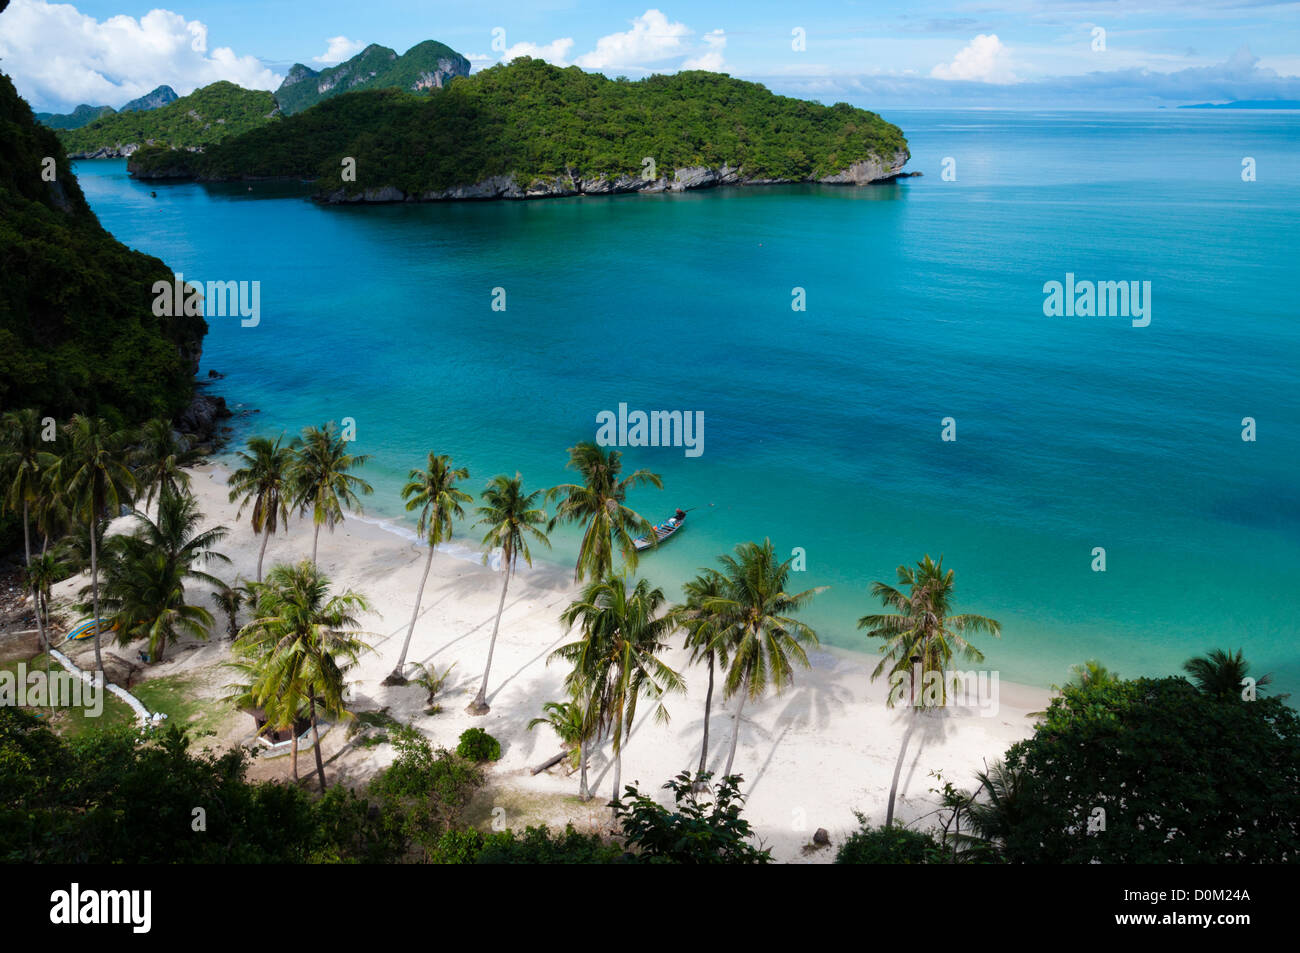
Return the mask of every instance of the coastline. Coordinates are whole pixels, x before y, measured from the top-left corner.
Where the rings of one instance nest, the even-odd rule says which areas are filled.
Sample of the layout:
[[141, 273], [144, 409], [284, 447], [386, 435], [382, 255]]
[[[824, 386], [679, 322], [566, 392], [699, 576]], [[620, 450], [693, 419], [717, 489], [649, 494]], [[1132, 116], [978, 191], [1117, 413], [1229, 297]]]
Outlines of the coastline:
[[[409, 661], [455, 667], [438, 699], [442, 712], [424, 715], [424, 692], [415, 686], [383, 686], [406, 635], [425, 550], [391, 521], [350, 515], [334, 533], [321, 532], [319, 562], [336, 590], [352, 588], [370, 598], [373, 610], [362, 619], [371, 647], [351, 674], [354, 710], [387, 709], [391, 716], [418, 727], [434, 744], [454, 748], [461, 731], [476, 725], [502, 742], [503, 758], [489, 769], [483, 816], [519, 829], [529, 824], [600, 826], [606, 813], [599, 808], [610, 792], [612, 764], [608, 742], [592, 752], [590, 778], [597, 797], [585, 804], [577, 800], [578, 778], [559, 766], [534, 776], [530, 770], [560, 750], [548, 728], [526, 729], [546, 701], [562, 699], [563, 667], [545, 664], [550, 651], [571, 639], [557, 619], [576, 591], [568, 568], [544, 563], [522, 568], [511, 581], [489, 684], [490, 714], [475, 719], [463, 710], [479, 685], [500, 591], [500, 575], [463, 553], [437, 551], [412, 639]], [[868, 678], [876, 657], [832, 647], [811, 649], [809, 670], [798, 669], [790, 689], [745, 706], [734, 770], [744, 776], [746, 815], [777, 861], [829, 862], [845, 834], [856, 828], [855, 810], [881, 824], [909, 712], [884, 706], [888, 683]], [[935, 770], [959, 788], [973, 789], [974, 775], [1033, 729], [1028, 713], [1046, 707], [1049, 691], [1001, 681], [996, 716], [951, 709], [923, 716], [901, 766], [896, 816], [907, 824], [937, 809]], [[623, 779], [664, 800], [663, 782], [698, 763], [707, 673], [676, 646], [663, 659], [685, 677], [687, 693], [668, 698], [669, 724], [655, 723], [644, 708], [623, 753]], [[254, 577], [259, 542], [227, 497], [227, 467], [211, 463], [192, 469], [192, 487], [208, 526], [225, 525], [231, 532], [218, 548], [232, 560], [217, 571], [222, 578]], [[392, 747], [354, 748], [333, 730], [323, 742], [331, 781], [359, 784], [392, 761]], [[182, 643], [148, 671], [150, 677], [219, 668], [229, 655], [229, 642], [215, 637], [205, 643]], [[267, 546], [266, 563], [305, 558], [310, 549], [310, 524], [296, 519]], [[718, 772], [725, 763], [732, 723], [729, 703], [714, 692], [709, 767]], [[284, 760], [260, 758], [251, 776], [282, 778], [288, 773]], [[833, 849], [803, 853], [818, 827], [829, 831]], [[66, 597], [79, 583], [61, 582], [57, 594]], [[251, 723], [241, 714], [240, 733], [251, 734]]]
[[[477, 182], [417, 193], [386, 185], [351, 192], [343, 188], [316, 191], [311, 198], [321, 205], [419, 203], [456, 201], [526, 200], [583, 196], [601, 196], [643, 193], [681, 192], [728, 186], [746, 187], [768, 185], [823, 184], [861, 187], [923, 174], [902, 171], [912, 154], [905, 147], [891, 156], [871, 155], [829, 175], [798, 178], [769, 178], [745, 177], [740, 167], [725, 164], [720, 167], [695, 166], [674, 169], [670, 175], [647, 178], [634, 174], [582, 176], [571, 172], [566, 176], [534, 177], [521, 185], [514, 173], [487, 177]], [[81, 159], [126, 157], [129, 177], [142, 182], [192, 182], [205, 183], [303, 181], [299, 175], [269, 176], [235, 175], [210, 177], [197, 174], [184, 166], [171, 165], [152, 170], [142, 170], [133, 161], [134, 149], [125, 153], [119, 144], [117, 154], [85, 156]]]

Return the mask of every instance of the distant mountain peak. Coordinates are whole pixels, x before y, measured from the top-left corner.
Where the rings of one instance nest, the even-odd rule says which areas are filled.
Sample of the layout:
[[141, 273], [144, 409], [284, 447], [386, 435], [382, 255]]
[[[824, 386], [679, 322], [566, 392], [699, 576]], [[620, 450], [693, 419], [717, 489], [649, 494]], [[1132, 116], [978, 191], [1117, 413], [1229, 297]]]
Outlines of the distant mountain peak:
[[112, 115], [116, 111], [110, 106], [105, 105], [95, 106], [80, 103], [70, 114], [57, 114], [45, 112], [34, 114], [37, 121], [50, 128], [54, 129], [67, 130], [80, 128], [106, 115]]
[[159, 108], [177, 100], [180, 96], [168, 85], [160, 85], [146, 95], [130, 101], [121, 107], [120, 112], [139, 111], [145, 111]]
[[294, 65], [274, 95], [283, 114], [290, 115], [302, 111], [323, 100], [345, 92], [367, 89], [398, 88], [411, 92], [440, 88], [457, 76], [469, 76], [470, 63], [465, 57], [440, 42], [427, 40], [413, 46], [400, 56], [392, 49], [373, 42], [349, 59], [330, 67], [314, 70], [300, 63]]

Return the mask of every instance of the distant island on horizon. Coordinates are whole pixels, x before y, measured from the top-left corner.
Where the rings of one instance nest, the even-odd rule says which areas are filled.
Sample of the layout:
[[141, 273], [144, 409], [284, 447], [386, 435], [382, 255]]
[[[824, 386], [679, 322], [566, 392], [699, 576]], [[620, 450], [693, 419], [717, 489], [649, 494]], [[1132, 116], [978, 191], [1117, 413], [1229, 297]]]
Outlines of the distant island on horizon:
[[1179, 109], [1266, 109], [1295, 110], [1300, 109], [1300, 100], [1242, 100], [1223, 103], [1203, 103], [1178, 106]]
[[489, 199], [524, 199], [586, 194], [682, 191], [721, 185], [752, 185], [809, 182], [858, 186], [899, 176], [910, 155], [902, 130], [873, 112], [841, 103], [832, 106], [774, 94], [763, 85], [708, 71], [685, 71], [637, 80], [615, 79], [524, 57], [455, 80], [432, 93], [415, 94], [394, 88], [339, 94], [292, 116], [280, 116], [202, 149], [146, 147], [132, 153], [127, 169], [138, 179], [207, 181], [310, 180], [317, 185], [316, 199], [330, 204]]

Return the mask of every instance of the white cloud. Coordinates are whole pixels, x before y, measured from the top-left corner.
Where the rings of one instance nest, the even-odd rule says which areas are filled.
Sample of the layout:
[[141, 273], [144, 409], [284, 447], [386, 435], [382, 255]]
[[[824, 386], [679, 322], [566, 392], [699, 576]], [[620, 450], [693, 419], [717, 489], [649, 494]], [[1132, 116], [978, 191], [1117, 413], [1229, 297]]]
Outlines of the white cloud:
[[683, 69], [695, 69], [715, 71], [721, 71], [724, 66], [723, 51], [726, 45], [726, 36], [723, 30], [716, 29], [700, 37], [709, 50], [686, 60], [683, 64]]
[[670, 22], [664, 14], [656, 9], [648, 9], [643, 15], [632, 19], [632, 30], [600, 37], [594, 50], [576, 58], [576, 64], [586, 69], [637, 67], [655, 63], [689, 53], [688, 40], [694, 33], [681, 22]]
[[715, 29], [699, 37], [700, 43], [695, 42], [696, 33], [683, 23], [671, 21], [658, 9], [648, 9], [645, 13], [630, 21], [633, 29], [600, 37], [594, 49], [571, 59], [574, 42], [572, 38], [556, 39], [544, 45], [528, 42], [515, 43], [500, 58], [507, 62], [519, 56], [530, 56], [561, 66], [574, 64], [588, 70], [644, 70], [672, 59], [684, 58], [679, 68], [690, 69], [721, 70], [724, 66], [723, 53], [727, 39], [723, 30]]
[[574, 40], [570, 38], [555, 39], [549, 44], [542, 45], [526, 42], [516, 43], [509, 47], [502, 56], [502, 60], [506, 62], [521, 56], [526, 56], [547, 61], [558, 66], [568, 66], [568, 55], [574, 44]]
[[350, 40], [345, 36], [336, 36], [327, 39], [328, 47], [325, 53], [319, 56], [313, 57], [313, 61], [325, 64], [336, 64], [348, 59], [364, 47], [362, 42]]
[[120, 105], [163, 84], [171, 85], [181, 96], [216, 80], [229, 80], [247, 88], [275, 89], [283, 79], [251, 55], [239, 56], [229, 46], [208, 50], [208, 29], [204, 23], [158, 8], [137, 19], [123, 14], [100, 21], [81, 13], [71, 4], [55, 4], [40, 0], [13, 0], [0, 19], [0, 60], [22, 95], [37, 109], [64, 110], [80, 103]]
[[948, 64], [940, 64], [934, 67], [930, 75], [935, 78], [947, 80], [961, 80], [1003, 84], [1017, 82], [1016, 78], [1011, 69], [1009, 53], [996, 34], [979, 34]]

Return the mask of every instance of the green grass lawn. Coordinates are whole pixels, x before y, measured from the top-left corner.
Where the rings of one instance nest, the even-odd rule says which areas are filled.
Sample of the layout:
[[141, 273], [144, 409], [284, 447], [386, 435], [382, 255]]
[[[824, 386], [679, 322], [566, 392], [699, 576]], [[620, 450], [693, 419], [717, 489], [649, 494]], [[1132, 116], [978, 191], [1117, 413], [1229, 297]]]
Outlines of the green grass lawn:
[[[105, 689], [103, 709], [98, 717], [90, 717], [83, 708], [67, 708], [33, 707], [28, 710], [50, 724], [66, 737], [75, 737], [98, 728], [122, 725], [128, 726], [136, 724], [135, 714], [127, 704]], [[0, 670], [14, 672], [17, 676], [19, 664], [23, 664], [27, 673], [40, 669], [45, 671], [47, 663], [51, 672], [64, 670], [62, 666], [42, 653], [34, 658], [25, 661], [18, 660], [0, 663]]]
[[196, 678], [192, 675], [182, 673], [140, 681], [130, 691], [152, 712], [163, 712], [167, 717], [164, 725], [176, 725], [187, 730], [192, 744], [216, 734], [222, 724], [231, 716], [233, 709], [230, 703], [200, 696]]

